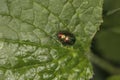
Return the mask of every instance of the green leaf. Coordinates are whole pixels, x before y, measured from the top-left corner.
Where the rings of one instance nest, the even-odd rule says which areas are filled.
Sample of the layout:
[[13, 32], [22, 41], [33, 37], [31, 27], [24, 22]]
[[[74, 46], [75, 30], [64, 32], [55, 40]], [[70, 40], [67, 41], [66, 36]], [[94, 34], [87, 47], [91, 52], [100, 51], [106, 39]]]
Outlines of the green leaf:
[[[91, 65], [89, 61], [85, 56], [89, 49], [90, 45], [90, 43], [94, 35], [99, 28], [99, 26], [102, 21], [101, 17], [102, 9], [102, 4], [103, 0], [0, 0], [0, 80], [88, 80], [92, 77], [93, 73]], [[57, 39], [56, 33], [61, 30], [67, 30], [74, 34], [76, 38], [76, 41], [74, 45], [70, 46], [63, 46]]]

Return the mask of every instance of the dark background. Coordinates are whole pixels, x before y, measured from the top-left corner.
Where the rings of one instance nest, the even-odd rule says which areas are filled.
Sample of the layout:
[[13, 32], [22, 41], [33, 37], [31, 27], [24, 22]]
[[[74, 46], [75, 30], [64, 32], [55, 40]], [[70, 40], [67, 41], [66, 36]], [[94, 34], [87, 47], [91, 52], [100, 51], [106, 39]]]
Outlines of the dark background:
[[[118, 76], [118, 78], [113, 78], [115, 79], [111, 78], [111, 79], [108, 77], [114, 76], [112, 75], [120, 75], [119, 73], [120, 73], [119, 71], [115, 70], [113, 69], [117, 69], [119, 70], [120, 68], [120, 0], [104, 0], [103, 13], [103, 21], [105, 21], [101, 24], [100, 29], [96, 34], [92, 42], [92, 44], [91, 49], [94, 54], [101, 59], [110, 64], [109, 66], [108, 64], [108, 71], [107, 69], [106, 71], [107, 67], [102, 67], [98, 64], [103, 64], [102, 62], [98, 63], [94, 63], [93, 61], [94, 71], [95, 72], [94, 79], [92, 80], [120, 80], [120, 77]], [[113, 68], [110, 72], [109, 67], [110, 67], [112, 66]], [[106, 66], [105, 64], [104, 66]]]

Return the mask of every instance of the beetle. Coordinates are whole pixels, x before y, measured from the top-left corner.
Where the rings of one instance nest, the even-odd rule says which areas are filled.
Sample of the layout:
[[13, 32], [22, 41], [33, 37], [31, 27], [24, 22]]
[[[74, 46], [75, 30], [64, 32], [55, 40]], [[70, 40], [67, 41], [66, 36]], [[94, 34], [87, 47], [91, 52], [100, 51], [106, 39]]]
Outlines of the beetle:
[[76, 39], [74, 35], [68, 31], [60, 31], [57, 33], [57, 37], [60, 42], [64, 45], [66, 46], [69, 45], [73, 45], [75, 43]]

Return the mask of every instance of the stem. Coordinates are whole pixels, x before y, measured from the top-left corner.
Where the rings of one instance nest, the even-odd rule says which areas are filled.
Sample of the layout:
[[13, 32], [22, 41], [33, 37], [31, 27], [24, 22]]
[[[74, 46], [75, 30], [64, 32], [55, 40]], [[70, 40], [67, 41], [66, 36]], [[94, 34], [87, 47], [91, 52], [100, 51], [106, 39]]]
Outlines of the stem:
[[88, 54], [88, 58], [94, 63], [103, 69], [111, 74], [120, 74], [120, 68], [118, 68], [114, 66], [108, 62], [103, 59], [102, 59], [95, 55], [91, 52], [89, 53]]
[[120, 8], [119, 8], [112, 10], [107, 13], [107, 16], [109, 16], [119, 11], [120, 11]]

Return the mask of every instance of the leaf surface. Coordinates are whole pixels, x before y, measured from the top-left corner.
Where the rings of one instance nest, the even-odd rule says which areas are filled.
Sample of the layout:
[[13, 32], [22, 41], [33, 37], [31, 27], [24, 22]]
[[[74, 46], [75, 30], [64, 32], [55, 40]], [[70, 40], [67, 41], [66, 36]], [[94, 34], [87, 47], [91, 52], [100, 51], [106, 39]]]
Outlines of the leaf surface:
[[[91, 65], [89, 61], [86, 57], [86, 54], [89, 49], [90, 45], [90, 43], [94, 35], [99, 28], [99, 26], [102, 21], [101, 17], [102, 9], [102, 4], [103, 0], [0, 0], [0, 80], [88, 80], [92, 77], [93, 73]], [[56, 33], [61, 30], [65, 30], [69, 31], [75, 35], [76, 39], [76, 41], [74, 45], [70, 46], [63, 46], [57, 39]]]

